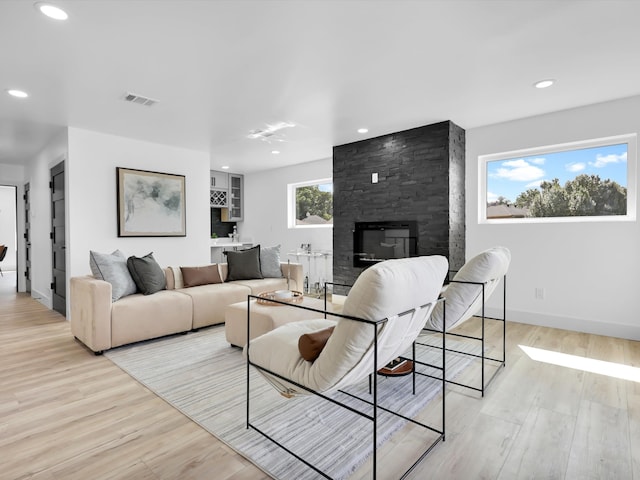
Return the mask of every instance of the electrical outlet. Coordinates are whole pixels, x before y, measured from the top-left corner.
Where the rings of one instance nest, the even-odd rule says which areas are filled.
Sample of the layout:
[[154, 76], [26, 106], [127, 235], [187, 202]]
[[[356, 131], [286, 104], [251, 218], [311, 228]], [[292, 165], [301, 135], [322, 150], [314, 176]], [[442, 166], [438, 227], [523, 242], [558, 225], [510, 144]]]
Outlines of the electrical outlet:
[[536, 287], [535, 290], [535, 299], [540, 300], [544, 300], [545, 294], [545, 289], [541, 287]]
[[372, 173], [372, 175], [371, 180], [373, 184], [379, 183], [378, 182], [379, 178], [377, 171], [376, 173]]

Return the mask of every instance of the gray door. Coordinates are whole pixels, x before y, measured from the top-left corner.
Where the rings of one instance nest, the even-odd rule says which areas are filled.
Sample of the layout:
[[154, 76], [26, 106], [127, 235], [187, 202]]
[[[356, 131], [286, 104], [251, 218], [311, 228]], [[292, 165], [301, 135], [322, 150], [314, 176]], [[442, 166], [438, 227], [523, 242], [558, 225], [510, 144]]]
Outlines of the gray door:
[[24, 194], [25, 224], [24, 240], [25, 242], [25, 269], [24, 273], [25, 277], [25, 287], [27, 293], [31, 292], [31, 251], [30, 228], [30, 184], [26, 183], [24, 186]]
[[52, 302], [54, 310], [66, 316], [66, 280], [65, 257], [65, 193], [64, 170], [64, 162], [62, 162], [51, 169], [51, 179], [50, 183], [51, 193], [51, 214], [52, 226], [50, 236], [52, 240], [52, 281], [51, 285], [52, 293]]

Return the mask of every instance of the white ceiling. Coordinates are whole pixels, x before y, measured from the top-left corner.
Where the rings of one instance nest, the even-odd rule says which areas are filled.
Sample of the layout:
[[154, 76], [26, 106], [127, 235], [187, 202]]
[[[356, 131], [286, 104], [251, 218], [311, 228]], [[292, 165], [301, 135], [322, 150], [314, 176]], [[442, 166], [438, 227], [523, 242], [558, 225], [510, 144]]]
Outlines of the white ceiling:
[[[248, 172], [330, 157], [332, 146], [449, 119], [466, 129], [572, 107], [640, 94], [640, 63], [638, 59], [640, 2], [632, 0], [573, 1], [513, 0], [336, 1], [202, 0], [54, 0], [71, 18], [64, 23], [43, 17], [29, 0], [0, 0], [0, 163], [21, 164], [34, 155], [61, 127], [70, 126], [210, 152], [213, 169], [228, 164], [234, 172]], [[282, 143], [246, 139], [249, 131], [282, 121], [294, 122], [297, 126], [282, 131]], [[127, 91], [160, 100], [153, 108], [134, 105], [121, 100]], [[543, 91], [531, 87], [537, 79], [556, 78], [556, 85]], [[21, 100], [6, 95], [4, 89], [19, 88], [31, 93], [29, 99]], [[356, 133], [358, 127], [370, 128], [366, 135]]]

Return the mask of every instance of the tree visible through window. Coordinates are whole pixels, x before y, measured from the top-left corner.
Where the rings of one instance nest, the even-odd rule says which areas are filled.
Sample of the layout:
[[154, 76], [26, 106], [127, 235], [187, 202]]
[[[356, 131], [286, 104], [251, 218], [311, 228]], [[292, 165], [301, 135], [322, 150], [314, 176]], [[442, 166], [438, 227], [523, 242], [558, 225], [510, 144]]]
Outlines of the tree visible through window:
[[[626, 216], [628, 201], [628, 159], [631, 140], [618, 137], [616, 142], [596, 141], [570, 145], [573, 148], [537, 149], [528, 155], [515, 156], [501, 155], [499, 159], [487, 159], [486, 164], [486, 219], [610, 216]], [[635, 141], [632, 148], [635, 154]]]
[[291, 207], [289, 221], [291, 227], [302, 226], [327, 226], [333, 224], [333, 185], [330, 179], [315, 181], [289, 185]]

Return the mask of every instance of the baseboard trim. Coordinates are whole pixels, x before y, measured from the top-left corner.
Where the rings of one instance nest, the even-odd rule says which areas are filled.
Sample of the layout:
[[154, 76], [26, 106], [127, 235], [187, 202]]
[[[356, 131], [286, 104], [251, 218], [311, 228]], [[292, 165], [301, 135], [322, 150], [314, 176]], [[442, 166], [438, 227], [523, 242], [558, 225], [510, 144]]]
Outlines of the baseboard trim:
[[41, 303], [45, 306], [50, 309], [52, 309], [52, 300], [50, 296], [43, 293], [37, 290], [33, 289], [32, 289], [31, 293], [31, 297], [35, 299]]
[[[636, 341], [640, 341], [640, 326], [636, 326], [609, 322], [603, 322], [585, 319], [514, 310], [507, 310], [507, 320], [520, 323], [555, 328], [612, 337], [627, 339]], [[490, 307], [486, 307], [486, 316], [502, 317], [502, 310]]]

